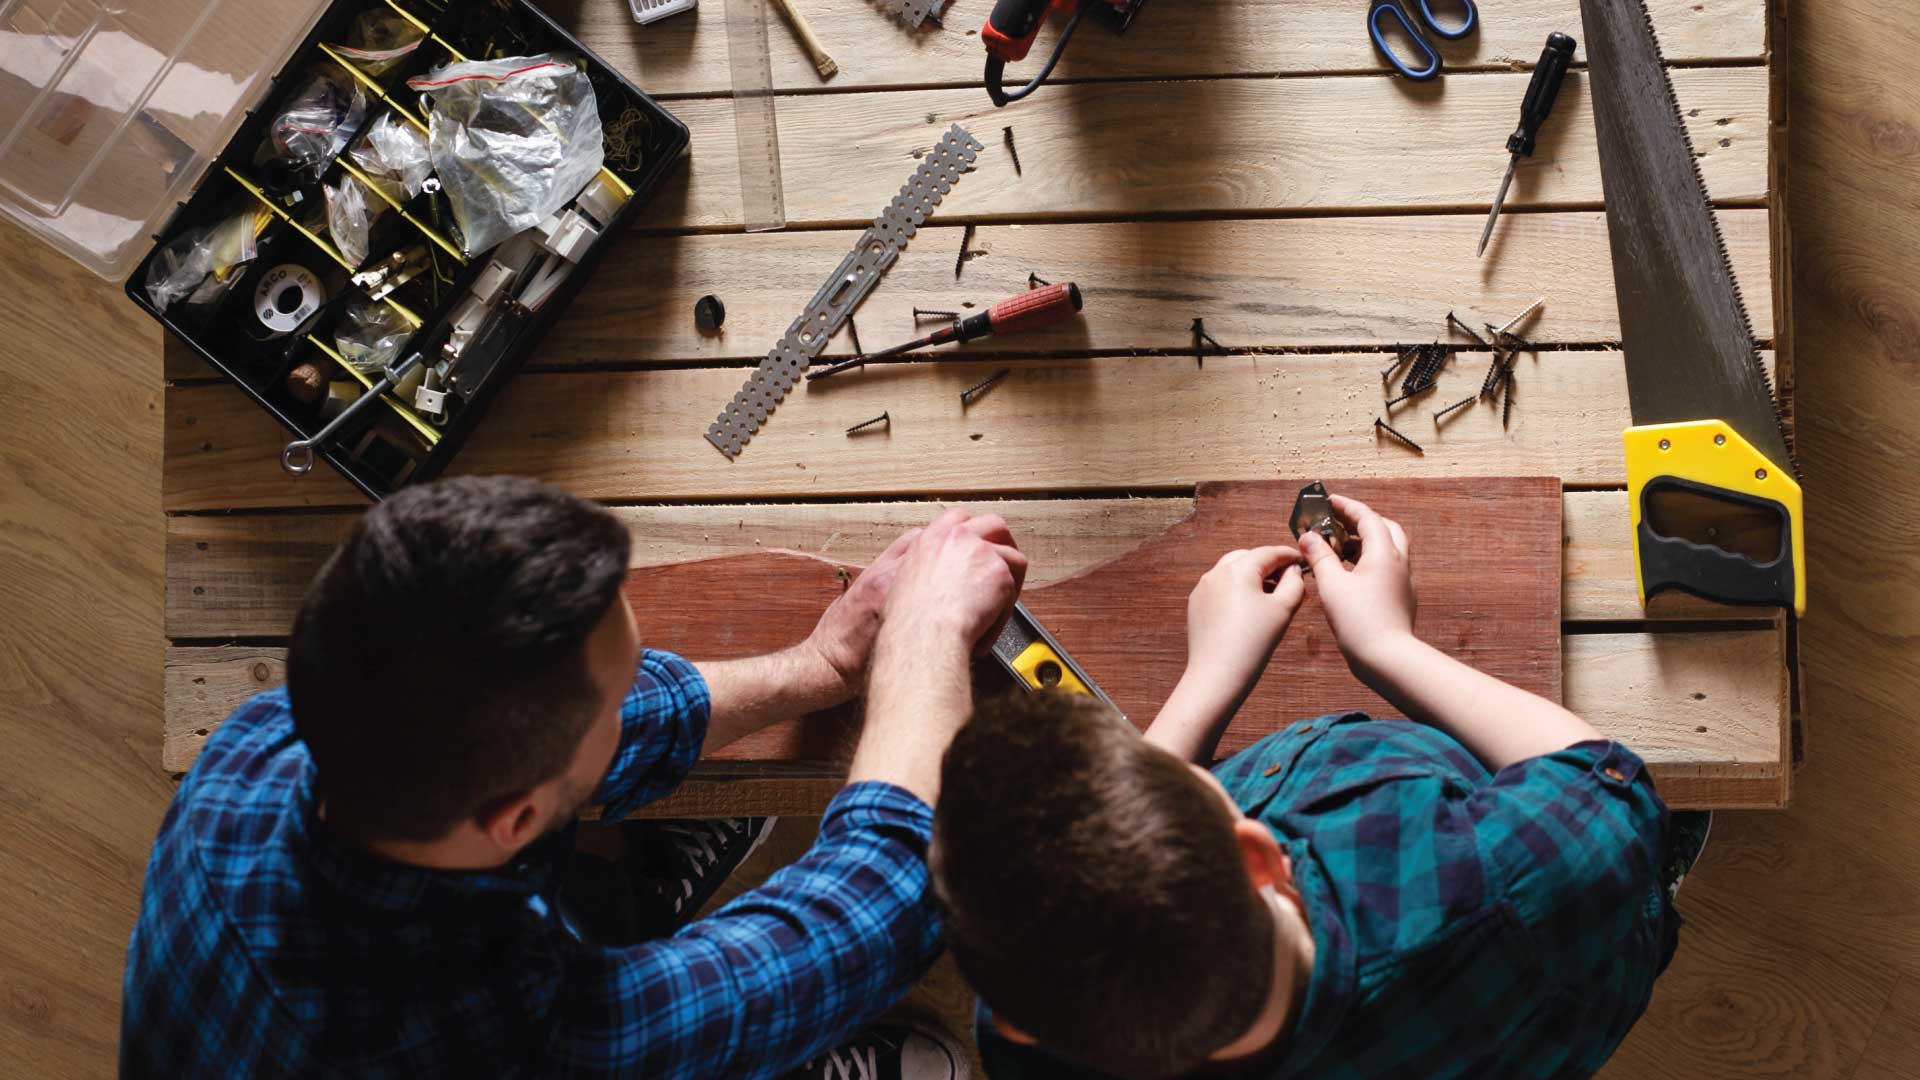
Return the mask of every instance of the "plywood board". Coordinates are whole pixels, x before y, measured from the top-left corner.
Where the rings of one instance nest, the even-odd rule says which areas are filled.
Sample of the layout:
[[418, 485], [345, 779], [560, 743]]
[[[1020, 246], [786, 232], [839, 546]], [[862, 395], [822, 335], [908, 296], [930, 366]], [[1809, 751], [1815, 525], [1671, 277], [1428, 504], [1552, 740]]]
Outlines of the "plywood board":
[[[178, 515], [167, 519], [167, 635], [176, 640], [262, 639], [286, 635], [310, 578], [359, 517], [354, 511], [307, 514]], [[631, 506], [611, 508], [633, 537], [632, 566], [647, 566], [780, 548], [858, 565], [870, 561], [897, 535], [931, 520], [945, 505], [939, 502], [890, 501]], [[1757, 619], [1771, 616], [1667, 593], [1652, 611], [1643, 611], [1637, 594], [1624, 491], [1588, 491], [1563, 493], [1562, 618], [1569, 623], [1665, 618]], [[1191, 497], [968, 500], [965, 505], [1005, 517], [1030, 560], [1028, 583], [1035, 586], [1069, 577], [1130, 550], [1193, 511]]]

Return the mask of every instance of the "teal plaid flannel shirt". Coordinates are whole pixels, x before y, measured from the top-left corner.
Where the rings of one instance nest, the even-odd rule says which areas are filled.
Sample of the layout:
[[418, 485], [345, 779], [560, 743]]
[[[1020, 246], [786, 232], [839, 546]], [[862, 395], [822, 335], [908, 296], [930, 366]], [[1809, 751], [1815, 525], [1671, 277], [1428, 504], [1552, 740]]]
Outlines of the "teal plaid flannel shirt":
[[[1218, 765], [1214, 772], [1245, 813], [1270, 827], [1291, 858], [1317, 951], [1303, 1006], [1273, 1051], [1213, 1075], [1279, 1080], [1566, 1078], [1590, 1076], [1603, 1065], [1648, 1004], [1655, 978], [1674, 954], [1678, 924], [1661, 883], [1668, 813], [1639, 757], [1615, 742], [1587, 742], [1490, 773], [1459, 743], [1433, 727], [1348, 713], [1300, 722]], [[983, 1020], [978, 1033], [992, 1080], [1094, 1080], [1100, 1076], [998, 1037]]]

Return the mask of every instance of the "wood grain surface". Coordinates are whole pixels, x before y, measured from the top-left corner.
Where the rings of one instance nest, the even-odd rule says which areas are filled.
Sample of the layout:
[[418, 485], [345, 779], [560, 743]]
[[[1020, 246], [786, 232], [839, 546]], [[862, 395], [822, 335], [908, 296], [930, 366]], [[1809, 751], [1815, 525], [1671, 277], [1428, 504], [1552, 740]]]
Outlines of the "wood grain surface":
[[[1358, 15], [1349, 6], [1265, 0], [1186, 0], [1178, 7], [1151, 6], [1122, 37], [1090, 24], [1062, 59], [1053, 81], [1124, 78], [1329, 74], [1383, 71]], [[957, 0], [944, 8], [943, 27], [904, 28], [871, 4], [794, 0], [841, 66], [840, 74], [824, 86], [795, 39], [776, 23], [768, 27], [774, 86], [781, 91], [833, 93], [859, 89], [980, 84], [983, 52], [976, 34], [992, 5], [988, 0]], [[620, 5], [592, 0], [553, 0], [546, 8], [575, 29], [583, 42], [654, 94], [670, 98], [729, 91], [724, 5], [716, 4], [645, 27], [635, 27]], [[1764, 56], [1765, 18], [1752, 0], [1654, 0], [1649, 4], [1670, 63], [1757, 61]], [[1495, 69], [1533, 63], [1548, 32], [1578, 25], [1566, 0], [1507, 0], [1467, 40], [1439, 43], [1450, 70]], [[1035, 57], [1051, 45], [1058, 21], [1042, 33]], [[1038, 58], [1010, 70], [1009, 76], [1032, 71]], [[1012, 109], [1006, 115], [1018, 118], [1033, 109]]]
[[[1122, 355], [1148, 350], [1191, 351], [1191, 319], [1202, 316], [1212, 336], [1233, 349], [1374, 348], [1445, 337], [1444, 315], [1451, 309], [1472, 325], [1502, 323], [1544, 295], [1547, 307], [1525, 327], [1530, 341], [1562, 345], [1616, 341], [1619, 331], [1604, 214], [1569, 212], [1513, 215], [1505, 220], [1485, 261], [1471, 258], [1484, 216], [1464, 215], [981, 226], [959, 283], [952, 274], [961, 229], [932, 224], [921, 231], [853, 318], [867, 350], [910, 339], [930, 328], [911, 311], [976, 308], [1028, 288], [1028, 274], [1079, 283], [1087, 304], [1083, 318], [1046, 330], [967, 343], [965, 355]], [[762, 234], [622, 235], [607, 262], [530, 358], [531, 368], [595, 365], [655, 366], [726, 360], [758, 362], [859, 235], [850, 229]], [[1740, 208], [1717, 213], [1738, 281], [1748, 297], [1772, 293], [1767, 212]], [[711, 293], [724, 299], [728, 321], [719, 335], [699, 332], [690, 315], [697, 299]], [[167, 349], [169, 378], [204, 381], [216, 375], [191, 349]], [[1776, 326], [1768, 304], [1752, 308], [1756, 336], [1770, 342]], [[844, 330], [829, 343], [826, 356], [852, 356], [851, 336]]]
[[[286, 635], [309, 580], [359, 516], [355, 511], [302, 514], [179, 515], [167, 520], [166, 633], [175, 640], [265, 639]], [[632, 535], [632, 566], [647, 566], [756, 551], [784, 549], [855, 564], [870, 562], [896, 535], [929, 522], [946, 504], [896, 501], [634, 506], [612, 508]], [[1770, 613], [1722, 606], [1676, 593], [1662, 595], [1651, 609], [1642, 610], [1635, 582], [1623, 491], [1582, 491], [1563, 493], [1562, 618], [1570, 623], [1662, 618], [1773, 619]], [[1193, 501], [1185, 496], [1105, 499], [968, 500], [965, 505], [1005, 517], [1030, 560], [1028, 583], [1037, 585], [1065, 578], [1133, 548], [1193, 511]]]
[[[1559, 483], [1552, 478], [1501, 478], [1483, 481], [1329, 481], [1330, 490], [1350, 494], [1400, 522], [1428, 550], [1448, 555], [1414, 561], [1414, 586], [1423, 600], [1415, 627], [1418, 636], [1468, 664], [1557, 702], [1561, 695], [1558, 559], [1540, 555], [1555, 550], [1561, 534]], [[1186, 667], [1185, 602], [1195, 583], [1222, 554], [1289, 536], [1285, 518], [1303, 481], [1200, 485], [1192, 515], [1114, 559], [1023, 593], [1024, 604], [1136, 725], [1149, 722]], [[625, 590], [643, 630], [691, 656], [724, 660], [766, 654], [801, 642], [844, 586], [841, 564], [798, 554], [764, 552], [632, 570]], [[1314, 597], [1307, 598], [1261, 683], [1235, 716], [1219, 746], [1224, 758], [1300, 717], [1343, 711], [1387, 712], [1390, 707], [1352, 678]], [[838, 761], [844, 736], [838, 723], [808, 720], [778, 724], [709, 755], [718, 761]]]
[[[791, 226], [866, 223], [894, 196], [918, 160], [954, 122], [970, 128], [985, 145], [973, 171], [955, 185], [936, 213], [939, 220], [1139, 217], [1144, 215], [1485, 208], [1508, 160], [1502, 140], [1486, 133], [1511, 131], [1529, 74], [1500, 72], [1415, 85], [1371, 76], [1049, 86], [1045, 110], [1027, 110], [1017, 121], [1018, 173], [997, 134], [1007, 120], [977, 88], [797, 96], [779, 99], [779, 142], [787, 221]], [[1768, 82], [1764, 68], [1711, 67], [1673, 70], [1674, 85], [1712, 199], [1759, 204], [1767, 193]], [[671, 109], [692, 131], [689, 164], [639, 216], [639, 227], [739, 229], [742, 211], [731, 101], [702, 99], [676, 102]], [[1510, 207], [1596, 207], [1603, 197], [1584, 72], [1570, 73], [1535, 157], [1521, 170], [1507, 199]], [[1354, 131], [1393, 132], [1392, 138], [1353, 138]]]
[[[1418, 455], [1378, 435], [1372, 421], [1383, 413], [1381, 354], [1295, 354], [1207, 357], [1147, 357], [1093, 361], [912, 361], [801, 385], [736, 461], [724, 460], [700, 434], [741, 382], [739, 368], [521, 374], [494, 406], [450, 471], [467, 474], [520, 473], [547, 479], [585, 497], [613, 500], [738, 500], [941, 494], [1015, 495], [1038, 492], [1188, 488], [1204, 479], [1266, 479], [1285, 471], [1379, 477], [1554, 475], [1575, 486], [1624, 485], [1620, 434], [1630, 423], [1625, 371], [1619, 352], [1554, 350], [1521, 360], [1510, 428], [1491, 398], [1435, 423], [1435, 410], [1477, 392], [1490, 361], [1487, 353], [1461, 352], [1426, 397], [1392, 412], [1392, 422], [1426, 449]], [[290, 478], [276, 464], [287, 434], [250, 400], [218, 384], [169, 388], [164, 502], [169, 511], [358, 505], [363, 500], [330, 470]], [[968, 409], [957, 395], [1006, 365], [1013, 373]], [[892, 420], [884, 430], [849, 438], [843, 428], [887, 411]]]

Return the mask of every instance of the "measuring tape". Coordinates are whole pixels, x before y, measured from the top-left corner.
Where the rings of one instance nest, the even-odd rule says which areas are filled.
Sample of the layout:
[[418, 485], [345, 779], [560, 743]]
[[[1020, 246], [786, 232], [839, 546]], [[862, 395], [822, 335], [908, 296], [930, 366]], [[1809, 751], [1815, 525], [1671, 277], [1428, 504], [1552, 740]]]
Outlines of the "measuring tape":
[[731, 460], [736, 457], [796, 384], [808, 364], [824, 350], [828, 341], [868, 294], [955, 183], [971, 167], [984, 145], [956, 123], [923, 159], [907, 182], [876, 218], [787, 331], [708, 428], [705, 438]]

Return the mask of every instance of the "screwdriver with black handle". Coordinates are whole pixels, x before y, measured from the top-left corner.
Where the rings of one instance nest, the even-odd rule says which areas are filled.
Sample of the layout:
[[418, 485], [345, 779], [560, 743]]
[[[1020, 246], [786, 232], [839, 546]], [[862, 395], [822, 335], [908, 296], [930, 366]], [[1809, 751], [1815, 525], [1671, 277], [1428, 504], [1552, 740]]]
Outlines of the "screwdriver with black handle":
[[1029, 290], [997, 302], [986, 310], [962, 319], [955, 319], [950, 325], [924, 337], [874, 353], [859, 356], [808, 373], [807, 380], [824, 378], [852, 368], [929, 346], [953, 342], [964, 342], [995, 334], [1005, 334], [1037, 329], [1063, 321], [1082, 309], [1082, 297], [1076, 283], [1064, 282]]
[[1575, 39], [1565, 33], [1553, 32], [1548, 37], [1523, 99], [1520, 124], [1508, 139], [1509, 164], [1494, 201], [1476, 252], [1476, 257], [1483, 256], [1499, 217], [1519, 160], [1533, 155], [1539, 129], [1551, 113], [1577, 46]]

